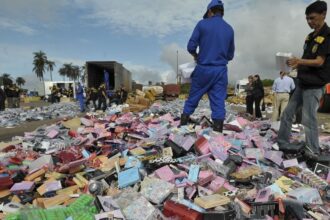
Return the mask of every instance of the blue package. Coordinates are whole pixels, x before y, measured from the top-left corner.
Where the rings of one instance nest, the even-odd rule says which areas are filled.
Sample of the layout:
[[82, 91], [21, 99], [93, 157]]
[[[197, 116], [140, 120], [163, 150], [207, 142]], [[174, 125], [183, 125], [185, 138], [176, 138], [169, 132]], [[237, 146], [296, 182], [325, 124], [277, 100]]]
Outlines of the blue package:
[[127, 148], [126, 150], [122, 151], [122, 156], [125, 157], [126, 157], [129, 151]]
[[191, 165], [189, 171], [188, 180], [195, 183], [198, 181], [198, 177], [200, 168], [198, 165]]
[[243, 142], [241, 140], [233, 139], [229, 141], [234, 147], [235, 145], [235, 148], [240, 149], [241, 149]]
[[89, 158], [90, 157], [90, 153], [86, 150], [84, 149], [82, 152], [83, 157], [85, 158]]
[[119, 172], [118, 179], [119, 188], [124, 188], [128, 186], [132, 185], [142, 180], [140, 178], [139, 169], [136, 167], [123, 171], [121, 172]]
[[126, 160], [125, 167], [123, 167], [127, 169], [129, 168], [136, 167], [138, 168], [142, 168], [142, 164], [140, 160], [138, 158], [131, 156], [129, 156], [127, 162]]
[[184, 199], [182, 199], [177, 202], [188, 207], [189, 208], [201, 213], [205, 213], [206, 211], [206, 210], [202, 208], [188, 200]]

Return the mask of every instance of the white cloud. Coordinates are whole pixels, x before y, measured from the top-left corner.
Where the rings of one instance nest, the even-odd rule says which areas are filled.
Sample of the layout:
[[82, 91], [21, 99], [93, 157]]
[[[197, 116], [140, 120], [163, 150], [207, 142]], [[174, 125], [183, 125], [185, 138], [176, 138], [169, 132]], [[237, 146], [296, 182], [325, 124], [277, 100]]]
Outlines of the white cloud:
[[[275, 56], [276, 52], [292, 52], [299, 57], [302, 53], [304, 40], [307, 34], [311, 31], [306, 23], [304, 14], [307, 4], [302, 1], [278, 0], [276, 4], [271, 0], [260, 0], [250, 1], [242, 1], [240, 5], [231, 5], [230, 11], [225, 9], [225, 18], [233, 27], [235, 31], [236, 54], [234, 60], [229, 65], [229, 78], [231, 82], [241, 78], [246, 77], [251, 74], [260, 73], [262, 78], [275, 78], [278, 76], [275, 65]], [[170, 65], [175, 72], [176, 70], [176, 50], [179, 50], [179, 63], [188, 62], [192, 60], [186, 52], [186, 45], [177, 45], [175, 42], [167, 45], [163, 46], [161, 53], [161, 60]]]
[[235, 32], [236, 50], [236, 55], [233, 62], [230, 65], [229, 75], [231, 80], [236, 80], [250, 74], [260, 73], [263, 78], [274, 78], [278, 76], [275, 66], [275, 54], [280, 51], [285, 52], [292, 52], [297, 56], [302, 56], [304, 40], [307, 34], [311, 31], [307, 25], [304, 14], [307, 4], [302, 1], [279, 0], [275, 2], [272, 0], [257, 0], [242, 8], [228, 12], [225, 17], [234, 28]]
[[11, 20], [1, 17], [0, 18], [0, 29], [9, 30], [15, 31], [21, 33], [28, 35], [34, 35], [36, 32], [37, 31], [28, 26], [18, 23], [15, 21]]
[[122, 62], [124, 63], [124, 67], [128, 69], [132, 74], [132, 79], [141, 84], [147, 85], [150, 80], [154, 83], [161, 82], [174, 82], [176, 77], [176, 75], [174, 71], [170, 70], [161, 70], [153, 68], [147, 66], [139, 65], [133, 63], [129, 61], [125, 61], [127, 62]]
[[[192, 62], [193, 60], [192, 56], [187, 52], [185, 48], [183, 48], [177, 44], [175, 43], [171, 43], [171, 44], [163, 46], [161, 51], [161, 55], [160, 57], [161, 61], [165, 62], [166, 63], [170, 66], [172, 67], [172, 69], [176, 71], [177, 69], [177, 64], [181, 64], [189, 62]], [[178, 51], [178, 55], [177, 53]]]
[[192, 27], [195, 23], [202, 15], [205, 10], [205, 5], [206, 1], [176, 0], [152, 0], [154, 1], [146, 0], [141, 0], [137, 1], [129, 0], [124, 1], [120, 0], [75, 0], [78, 5], [85, 8], [90, 13], [87, 17], [97, 24], [111, 27], [115, 31], [119, 31], [134, 35], [136, 31], [141, 35], [149, 36], [147, 35], [162, 37], [181, 30], [187, 30], [187, 28]]
[[[274, 0], [243, 0], [239, 1], [229, 0], [225, 2], [225, 19], [234, 27], [236, 42], [236, 55], [234, 60], [229, 66], [229, 76], [232, 81], [254, 73], [260, 73], [263, 78], [273, 78], [278, 77], [275, 68], [275, 52], [284, 51], [292, 52], [298, 56], [302, 54], [302, 48], [303, 40], [310, 30], [306, 24], [304, 12], [307, 5], [306, 1], [300, 0], [277, 0], [275, 5]], [[209, 1], [173, 0], [162, 1], [158, 0], [141, 0], [137, 3], [136, 1], [130, 0], [123, 1], [119, 0], [76, 0], [79, 5], [89, 11], [87, 18], [93, 20], [96, 24], [107, 26], [116, 31], [125, 33], [160, 37], [168, 36], [180, 32], [191, 33], [196, 23], [202, 16]], [[171, 67], [172, 71], [176, 72], [176, 50], [179, 50], [179, 63], [183, 63], [191, 60], [185, 49], [186, 45], [178, 45], [173, 38], [172, 43], [167, 45], [163, 45], [160, 59]]]
[[30, 22], [37, 21], [41, 23], [44, 22], [50, 22], [59, 17], [58, 14], [66, 7], [71, 3], [67, 0], [55, 0], [57, 1], [49, 0], [1, 0], [0, 15], [4, 16], [13, 20], [20, 21], [20, 23], [25, 22]]

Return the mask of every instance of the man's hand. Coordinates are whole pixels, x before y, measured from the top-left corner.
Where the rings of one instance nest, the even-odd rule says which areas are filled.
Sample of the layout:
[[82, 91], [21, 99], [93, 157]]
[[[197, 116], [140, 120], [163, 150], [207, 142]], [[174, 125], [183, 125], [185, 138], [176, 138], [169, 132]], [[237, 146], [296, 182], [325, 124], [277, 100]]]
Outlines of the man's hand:
[[296, 69], [299, 65], [299, 63], [300, 59], [295, 57], [291, 58], [287, 61], [287, 64], [288, 66], [294, 68], [292, 69]]
[[197, 54], [192, 54], [193, 57], [195, 62], [197, 63], [198, 58], [198, 54], [196, 53]]

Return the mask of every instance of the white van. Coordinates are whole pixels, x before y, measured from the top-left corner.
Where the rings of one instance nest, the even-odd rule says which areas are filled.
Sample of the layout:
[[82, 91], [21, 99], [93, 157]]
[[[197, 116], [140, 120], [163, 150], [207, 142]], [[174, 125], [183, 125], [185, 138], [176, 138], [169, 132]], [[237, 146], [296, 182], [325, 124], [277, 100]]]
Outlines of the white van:
[[244, 96], [246, 95], [246, 91], [245, 91], [249, 82], [248, 79], [244, 79], [236, 81], [235, 88], [235, 96]]

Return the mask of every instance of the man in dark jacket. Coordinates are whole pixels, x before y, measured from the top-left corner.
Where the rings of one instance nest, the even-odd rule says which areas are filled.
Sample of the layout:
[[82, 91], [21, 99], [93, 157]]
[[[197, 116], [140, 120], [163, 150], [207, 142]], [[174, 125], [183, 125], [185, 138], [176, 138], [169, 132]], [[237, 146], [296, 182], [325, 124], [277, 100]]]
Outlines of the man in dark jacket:
[[5, 93], [7, 98], [8, 108], [13, 108], [14, 106], [13, 98], [14, 94], [14, 92], [11, 86], [12, 85], [5, 85]]
[[322, 94], [324, 85], [330, 82], [330, 29], [325, 22], [327, 11], [327, 3], [323, 1], [317, 1], [306, 7], [306, 18], [308, 24], [314, 31], [308, 35], [305, 41], [304, 52], [302, 58], [293, 58], [288, 61], [288, 65], [298, 70], [298, 83], [286, 109], [285, 110], [281, 119], [281, 124], [278, 136], [278, 142], [280, 149], [288, 149], [296, 147], [290, 141], [291, 130], [293, 119], [297, 109], [302, 106], [302, 123], [304, 126], [307, 151], [311, 157], [316, 158], [320, 153], [319, 138], [317, 116], [317, 111]]
[[254, 75], [253, 92], [252, 90], [253, 96], [255, 107], [255, 115], [257, 119], [261, 119], [262, 118], [261, 107], [260, 109], [260, 104], [264, 97], [264, 89], [263, 84], [261, 80], [259, 75], [257, 74], [258, 75]]
[[98, 110], [99, 110], [103, 109], [101, 110], [105, 111], [107, 107], [106, 102], [107, 98], [105, 85], [106, 84], [102, 83], [99, 88], [98, 91]]
[[5, 109], [5, 105], [6, 95], [4, 91], [4, 87], [2, 85], [0, 88], [0, 111], [4, 111]]

